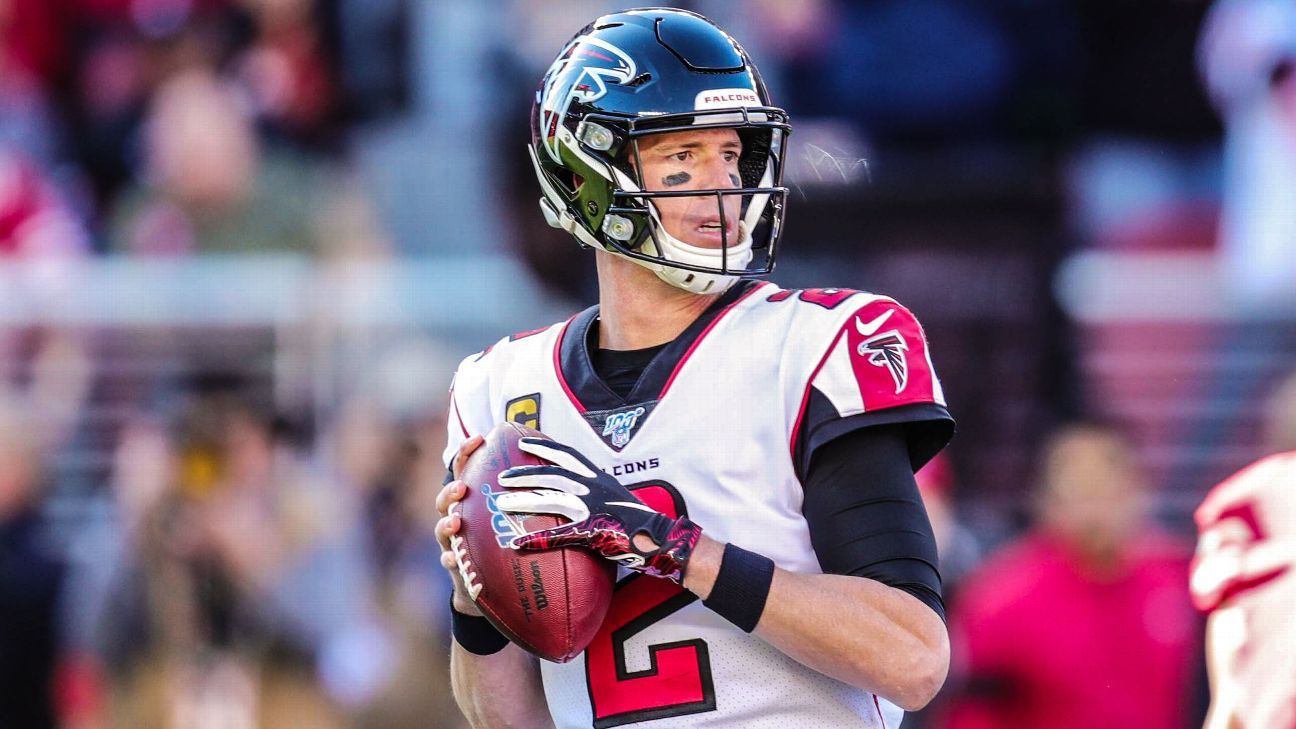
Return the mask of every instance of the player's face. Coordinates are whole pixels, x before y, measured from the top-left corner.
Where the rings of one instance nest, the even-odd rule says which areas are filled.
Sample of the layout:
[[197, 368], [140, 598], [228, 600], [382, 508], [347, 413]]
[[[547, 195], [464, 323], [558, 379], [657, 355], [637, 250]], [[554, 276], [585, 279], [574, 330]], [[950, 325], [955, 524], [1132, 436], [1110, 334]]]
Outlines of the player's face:
[[[736, 189], [741, 186], [738, 163], [742, 148], [739, 136], [734, 129], [702, 129], [694, 131], [669, 132], [645, 137], [638, 143], [644, 188], [648, 191], [677, 191], [711, 189]], [[727, 244], [731, 246], [739, 241], [739, 224], [742, 200], [740, 195], [721, 195], [724, 213], [722, 226], [721, 205], [715, 195], [657, 198], [653, 201], [666, 232], [685, 243], [706, 248], [719, 248]]]

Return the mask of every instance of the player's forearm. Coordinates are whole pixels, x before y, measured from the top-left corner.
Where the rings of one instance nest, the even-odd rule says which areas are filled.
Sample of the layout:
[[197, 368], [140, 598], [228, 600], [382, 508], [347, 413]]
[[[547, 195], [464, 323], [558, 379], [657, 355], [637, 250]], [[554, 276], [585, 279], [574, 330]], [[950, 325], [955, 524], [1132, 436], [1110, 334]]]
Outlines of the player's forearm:
[[865, 688], [910, 711], [926, 706], [940, 689], [948, 673], [950, 650], [945, 624], [933, 610], [909, 594], [866, 578], [832, 575], [807, 575], [778, 570], [756, 633], [798, 661], [835, 678]]
[[494, 729], [504, 727], [526, 727], [549, 728], [553, 726], [544, 695], [537, 660], [512, 643], [497, 653], [485, 656], [472, 654], [452, 640], [451, 657], [451, 678], [453, 693], [459, 707], [474, 729]]
[[[798, 574], [779, 569], [775, 574], [756, 634], [795, 660], [822, 673], [880, 695], [907, 710], [918, 710], [932, 699], [945, 680], [949, 663], [949, 643], [946, 628], [938, 615], [914, 597], [872, 580], [848, 576]], [[704, 536], [691, 557], [684, 586], [705, 599], [716, 579], [723, 556], [723, 545]]]

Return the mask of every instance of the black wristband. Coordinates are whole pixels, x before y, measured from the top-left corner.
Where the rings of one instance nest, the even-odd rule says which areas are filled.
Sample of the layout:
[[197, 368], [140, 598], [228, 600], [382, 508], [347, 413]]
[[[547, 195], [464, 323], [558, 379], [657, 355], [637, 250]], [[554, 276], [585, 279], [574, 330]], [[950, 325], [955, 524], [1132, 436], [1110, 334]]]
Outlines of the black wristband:
[[464, 614], [454, 608], [452, 597], [451, 612], [451, 628], [455, 641], [468, 652], [477, 655], [491, 655], [504, 649], [510, 640], [501, 633], [484, 617]]
[[775, 569], [774, 562], [765, 556], [748, 551], [729, 543], [725, 547], [721, 566], [709, 596], [703, 601], [704, 605], [748, 633], [754, 630], [763, 612], [769, 593]]

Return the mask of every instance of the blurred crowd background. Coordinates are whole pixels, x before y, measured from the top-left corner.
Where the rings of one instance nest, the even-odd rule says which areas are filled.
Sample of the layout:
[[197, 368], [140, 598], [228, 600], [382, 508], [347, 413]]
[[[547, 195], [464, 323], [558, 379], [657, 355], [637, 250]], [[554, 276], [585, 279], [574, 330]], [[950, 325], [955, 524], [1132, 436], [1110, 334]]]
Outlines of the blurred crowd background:
[[[634, 4], [583, 0], [0, 0], [0, 728], [461, 727], [446, 680], [448, 586], [432, 535], [448, 382], [457, 360], [504, 335], [555, 321], [594, 301], [593, 257], [544, 224], [524, 147], [533, 87], [565, 39], [600, 12]], [[960, 430], [949, 451], [919, 476], [940, 539], [956, 664], [942, 697], [904, 726], [1053, 728], [1198, 726], [1206, 703], [1200, 620], [1187, 605], [1192, 510], [1210, 486], [1257, 456], [1296, 445], [1296, 229], [1296, 4], [1283, 0], [700, 0], [679, 4], [710, 16], [745, 44], [793, 121], [790, 214], [776, 283], [868, 289], [898, 297], [922, 318]]]

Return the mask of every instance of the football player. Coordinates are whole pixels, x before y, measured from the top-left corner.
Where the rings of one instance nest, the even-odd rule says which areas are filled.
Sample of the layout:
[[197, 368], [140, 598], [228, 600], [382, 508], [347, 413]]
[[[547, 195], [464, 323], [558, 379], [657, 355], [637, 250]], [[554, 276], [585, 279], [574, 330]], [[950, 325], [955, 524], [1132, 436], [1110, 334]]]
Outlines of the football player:
[[1296, 450], [1265, 458], [1215, 487], [1195, 513], [1200, 537], [1191, 578], [1192, 595], [1198, 608], [1208, 613], [1206, 644], [1213, 698], [1205, 729], [1290, 729], [1296, 726]]
[[456, 698], [474, 726], [732, 726], [899, 727], [903, 711], [923, 707], [942, 685], [950, 661], [935, 544], [912, 473], [945, 445], [953, 428], [919, 322], [891, 298], [843, 289], [784, 290], [756, 279], [774, 267], [788, 191], [781, 184], [789, 117], [771, 103], [758, 72], [736, 41], [701, 15], [654, 7], [603, 16], [584, 28], [563, 49], [536, 91], [529, 151], [540, 183], [542, 213], [596, 254], [600, 304], [548, 328], [509, 337], [462, 361], [453, 384], [447, 463], [455, 475], [488, 429], [506, 418], [540, 429], [551, 439], [523, 439], [522, 447], [549, 465], [513, 468], [501, 476], [497, 505], [506, 512], [562, 514], [571, 523], [514, 539], [517, 550], [582, 545], [620, 563], [622, 572], [605, 625], [582, 656], [564, 665], [538, 661], [507, 641], [486, 622], [464, 590], [447, 540], [461, 528], [456, 506], [468, 486], [452, 480], [438, 496], [443, 565], [454, 574], [452, 671]]

